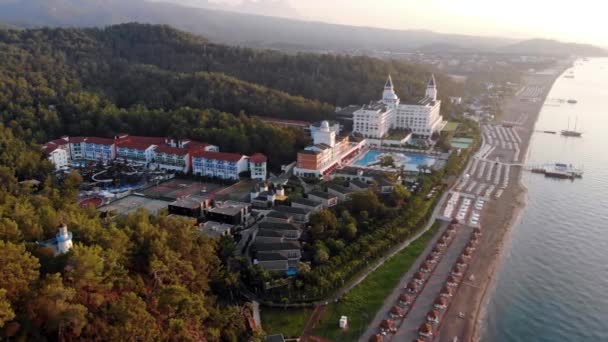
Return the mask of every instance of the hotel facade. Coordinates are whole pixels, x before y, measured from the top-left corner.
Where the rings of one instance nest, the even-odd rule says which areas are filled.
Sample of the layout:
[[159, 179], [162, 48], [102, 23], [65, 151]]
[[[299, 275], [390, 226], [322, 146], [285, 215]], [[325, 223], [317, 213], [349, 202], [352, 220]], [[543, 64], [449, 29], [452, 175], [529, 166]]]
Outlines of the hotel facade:
[[382, 139], [386, 137], [391, 130], [407, 130], [416, 135], [421, 137], [430, 138], [435, 132], [439, 132], [446, 125], [440, 113], [441, 101], [437, 99], [437, 89], [434, 75], [432, 75], [427, 85], [425, 97], [418, 101], [413, 103], [401, 103], [401, 101], [395, 92], [391, 76], [389, 75], [384, 88], [382, 100], [376, 102], [365, 106], [353, 113], [353, 133], [357, 133], [367, 138], [376, 139]]
[[250, 172], [252, 179], [263, 180], [267, 179], [267, 157], [259, 152], [250, 157], [245, 155], [219, 152], [219, 147], [187, 139], [181, 140], [176, 140], [163, 137], [145, 137], [120, 134], [113, 138], [85, 137], [64, 137], [48, 142], [43, 146], [43, 150], [58, 170], [69, 165], [69, 161], [87, 160], [91, 161], [108, 162], [114, 160], [124, 160], [135, 164], [139, 164], [150, 168], [218, 178], [228, 180], [238, 180], [243, 173]]

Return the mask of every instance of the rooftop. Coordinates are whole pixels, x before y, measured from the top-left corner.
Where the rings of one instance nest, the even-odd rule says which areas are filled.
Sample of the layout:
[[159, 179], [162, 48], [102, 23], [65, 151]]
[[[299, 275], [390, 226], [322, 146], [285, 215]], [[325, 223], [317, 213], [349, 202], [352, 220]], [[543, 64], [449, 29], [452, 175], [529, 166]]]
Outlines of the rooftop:
[[287, 250], [299, 250], [301, 246], [299, 242], [295, 241], [284, 241], [286, 242], [272, 243], [268, 243], [254, 242], [254, 246], [258, 252], [267, 252]]
[[275, 209], [273, 210], [277, 211], [290, 214], [294, 214], [305, 215], [311, 212], [310, 211], [303, 208], [292, 207], [286, 206], [277, 206], [273, 208]]
[[289, 214], [284, 212], [273, 210], [266, 215], [266, 217], [284, 219], [288, 219], [292, 217], [293, 216]]
[[328, 200], [331, 199], [336, 198], [336, 196], [325, 192], [318, 191], [314, 191], [312, 192], [307, 195], [312, 196], [313, 196], [321, 198]]
[[265, 222], [260, 222], [258, 225], [259, 229], [263, 229], [282, 230], [299, 230], [299, 229], [296, 225], [288, 223], [281, 223], [271, 222], [263, 221]]
[[233, 153], [215, 152], [204, 151], [200, 151], [192, 154], [193, 159], [194, 158], [202, 158], [212, 160], [219, 160], [235, 162], [240, 161], [244, 156], [240, 154]]
[[163, 153], [177, 155], [187, 155], [190, 151], [187, 149], [180, 148], [163, 145], [161, 145], [156, 148], [155, 152], [158, 153]]
[[168, 205], [172, 205], [171, 206], [184, 208], [193, 209], [200, 208], [202, 203], [208, 200], [209, 199], [204, 197], [198, 196], [188, 196], [190, 197], [180, 198], [173, 202]]
[[327, 188], [333, 190], [342, 194], [348, 194], [353, 192], [353, 191], [340, 185], [336, 184], [329, 184]]
[[254, 163], [263, 163], [267, 162], [267, 157], [263, 154], [259, 153], [255, 153], [250, 157], [250, 161]]
[[92, 137], [87, 137], [86, 140], [87, 144], [89, 143], [101, 145], [112, 145], [116, 142], [114, 141], [116, 140], [108, 138]]
[[321, 203], [320, 202], [305, 198], [297, 198], [299, 199], [292, 200], [292, 203], [300, 204], [305, 206], [314, 207], [321, 205]]
[[200, 229], [201, 232], [210, 236], [220, 236], [225, 234], [233, 229], [234, 227], [233, 225], [212, 221], [208, 221], [204, 223]]
[[218, 202], [215, 207], [207, 210], [208, 212], [225, 215], [232, 216], [239, 214], [243, 208], [249, 207], [249, 204], [247, 203], [232, 201], [225, 201], [227, 202], [220, 203]]

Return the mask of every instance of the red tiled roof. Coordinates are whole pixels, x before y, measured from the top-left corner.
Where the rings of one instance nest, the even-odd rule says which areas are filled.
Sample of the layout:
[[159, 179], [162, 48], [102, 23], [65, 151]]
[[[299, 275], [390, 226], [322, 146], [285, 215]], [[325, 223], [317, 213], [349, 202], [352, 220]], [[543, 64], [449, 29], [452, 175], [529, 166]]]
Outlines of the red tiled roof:
[[233, 153], [213, 152], [204, 151], [201, 151], [193, 153], [193, 158], [202, 158], [206, 159], [219, 160], [236, 162], [240, 160], [245, 156], [242, 155]]
[[161, 145], [156, 148], [155, 152], [158, 153], [162, 153], [178, 155], [187, 155], [190, 151], [187, 149], [178, 148], [165, 145]]
[[85, 141], [86, 139], [86, 137], [78, 136], [76, 137], [70, 137], [69, 139], [69, 143], [80, 143]]
[[95, 137], [88, 137], [85, 139], [87, 143], [91, 143], [101, 145], [112, 145], [115, 143], [114, 139], [105, 138]]
[[130, 136], [130, 135], [120, 139], [118, 140], [123, 141], [127, 141], [135, 143], [153, 145], [151, 144], [156, 145], [165, 144], [166, 137], [157, 137], [135, 136]]
[[432, 310], [427, 314], [427, 318], [428, 317], [432, 319], [434, 319], [438, 318], [439, 315], [437, 311], [436, 310]]
[[263, 154], [259, 153], [255, 153], [250, 157], [250, 161], [254, 163], [263, 163], [267, 162], [267, 157]]
[[63, 139], [56, 139], [54, 140], [53, 140], [47, 143], [48, 145], [48, 143], [52, 143], [60, 146], [63, 145], [69, 144], [67, 143], [69, 142]]
[[188, 141], [188, 142], [185, 146], [185, 148], [189, 150], [202, 149], [204, 150], [207, 147], [212, 146], [209, 144], [196, 141]]
[[124, 140], [117, 143], [117, 146], [131, 149], [140, 150], [146, 150], [146, 149], [155, 144], [137, 142], [133, 142]]
[[42, 146], [42, 149], [44, 153], [49, 154], [59, 148], [60, 147], [56, 144], [52, 142], [50, 142]]

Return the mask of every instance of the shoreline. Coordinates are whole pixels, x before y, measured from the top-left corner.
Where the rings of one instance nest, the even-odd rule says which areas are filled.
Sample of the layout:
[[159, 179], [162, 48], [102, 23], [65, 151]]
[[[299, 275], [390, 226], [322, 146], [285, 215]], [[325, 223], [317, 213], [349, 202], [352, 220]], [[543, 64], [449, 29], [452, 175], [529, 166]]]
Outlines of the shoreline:
[[[470, 272], [478, 278], [471, 287], [466, 288], [455, 296], [455, 303], [446, 314], [447, 322], [439, 332], [437, 336], [439, 341], [451, 341], [453, 337], [458, 337], [462, 341], [477, 341], [481, 340], [491, 294], [496, 290], [498, 269], [503, 263], [506, 247], [510, 240], [512, 230], [520, 221], [527, 203], [528, 190], [524, 182], [524, 166], [513, 168], [512, 180], [514, 185], [507, 189], [502, 198], [492, 205], [491, 212], [481, 219], [484, 227], [494, 227], [484, 229], [484, 241], [482, 251], [476, 259]], [[524, 141], [522, 165], [527, 162], [530, 146], [537, 122], [545, 102], [555, 83], [572, 64], [572, 62], [557, 66], [557, 74], [548, 79], [541, 79], [541, 84], [547, 88], [538, 106], [530, 111], [525, 123], [521, 126], [524, 130], [520, 132]], [[519, 96], [515, 95], [505, 101], [505, 108], [515, 105]], [[505, 110], [501, 121], [512, 119], [513, 115], [520, 114]], [[537, 76], [527, 76], [524, 85], [530, 85], [532, 80], [538, 81]], [[467, 312], [466, 320], [459, 319], [457, 315], [462, 312]]]

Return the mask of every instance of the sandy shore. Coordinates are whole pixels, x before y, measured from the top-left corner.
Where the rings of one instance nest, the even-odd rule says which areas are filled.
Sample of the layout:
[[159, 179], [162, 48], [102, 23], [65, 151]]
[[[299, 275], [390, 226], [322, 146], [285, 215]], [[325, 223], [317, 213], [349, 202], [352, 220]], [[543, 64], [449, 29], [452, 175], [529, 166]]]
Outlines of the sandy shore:
[[[485, 309], [495, 285], [495, 278], [497, 269], [500, 265], [505, 245], [509, 243], [508, 239], [510, 230], [518, 221], [522, 211], [526, 204], [527, 190], [522, 182], [523, 167], [512, 167], [510, 178], [510, 185], [504, 192], [499, 200], [491, 201], [484, 211], [481, 222], [484, 234], [473, 261], [466, 276], [467, 281], [463, 284], [454, 298], [435, 339], [439, 341], [453, 341], [454, 337], [458, 337], [458, 341], [479, 341], [481, 337], [483, 320], [485, 316]], [[518, 129], [522, 141], [520, 145], [524, 162], [537, 119], [544, 103], [545, 99], [558, 76], [534, 76], [526, 76], [525, 84], [531, 86], [541, 86], [545, 88], [541, 97], [544, 101], [532, 102], [522, 102], [520, 97], [516, 96], [506, 100], [503, 106], [504, 112], [501, 121], [517, 121], [523, 112], [529, 114]], [[564, 70], [572, 64], [563, 65]], [[464, 318], [459, 317], [460, 313], [464, 313]]]

